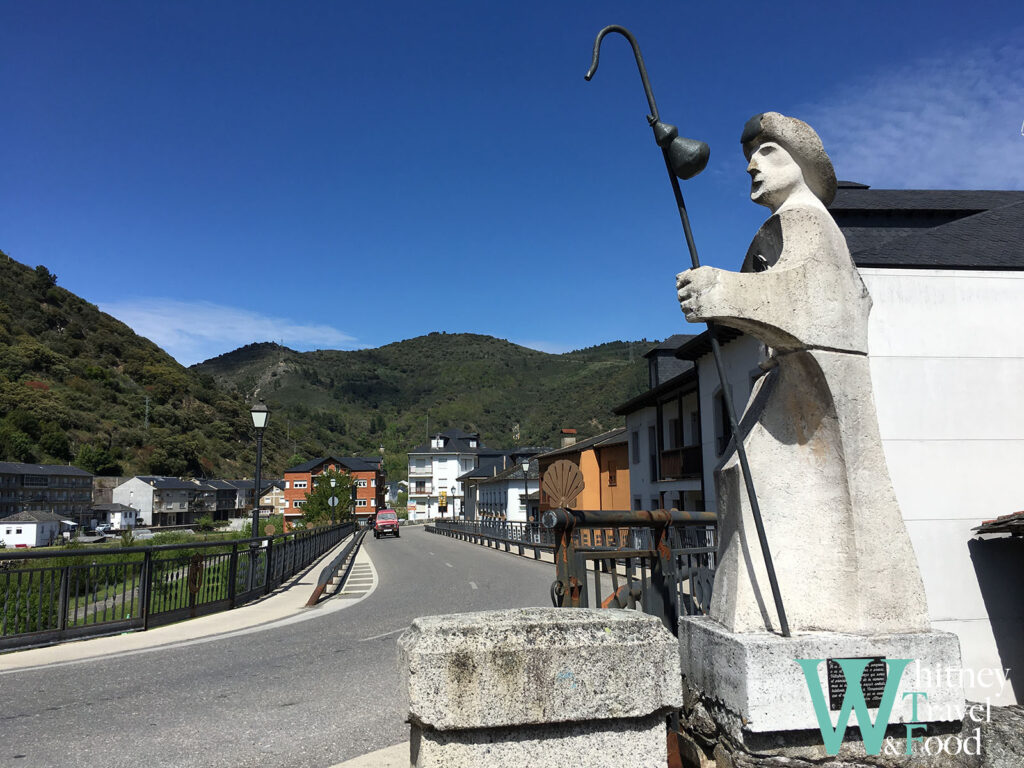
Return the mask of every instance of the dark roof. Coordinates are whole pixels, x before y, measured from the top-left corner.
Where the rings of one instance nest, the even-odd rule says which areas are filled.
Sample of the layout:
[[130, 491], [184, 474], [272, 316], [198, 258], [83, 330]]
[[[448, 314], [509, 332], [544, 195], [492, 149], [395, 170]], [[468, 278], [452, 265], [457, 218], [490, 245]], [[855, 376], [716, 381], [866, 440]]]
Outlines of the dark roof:
[[[250, 490], [254, 488], [255, 483], [254, 479], [244, 479], [240, 480], [232, 480], [226, 481], [239, 490]], [[283, 481], [274, 481], [277, 482], [284, 482]]]
[[550, 451], [536, 458], [547, 458], [574, 453], [591, 448], [620, 444], [626, 442], [626, 427], [621, 427], [580, 441], [568, 446]]
[[0, 522], [4, 523], [11, 522], [36, 523], [59, 522], [71, 522], [68, 518], [62, 517], [51, 512], [47, 511], [22, 511], [1, 519]]
[[[686, 360], [694, 361], [711, 351], [710, 333], [706, 331], [693, 338], [677, 350], [676, 357]], [[741, 331], [722, 325], [717, 325], [717, 337], [721, 346], [744, 335]]]
[[998, 517], [998, 518], [986, 521], [972, 530], [980, 534], [996, 534], [1009, 533], [1016, 536], [1024, 536], [1024, 511], [1022, 511]]
[[963, 269], [1024, 270], [1024, 192], [1019, 202], [972, 215], [935, 227], [896, 237], [855, 252], [853, 258], [858, 267], [905, 267]]
[[[446, 438], [442, 448], [431, 448], [431, 440], [412, 449], [407, 453], [470, 453], [490, 454], [501, 453], [485, 446], [477, 433], [470, 433], [457, 429], [450, 429], [434, 434], [430, 437], [432, 441], [434, 437], [440, 436]], [[477, 441], [477, 447], [471, 447], [469, 443], [472, 438]]]
[[211, 487], [217, 490], [227, 490], [236, 491], [239, 489], [230, 481], [213, 479], [201, 481], [205, 485]]
[[674, 352], [680, 347], [691, 339], [695, 338], [695, 334], [675, 334], [666, 339], [646, 352], [643, 356], [647, 358], [659, 352], [664, 353], [669, 353]]
[[464, 473], [456, 478], [459, 481], [474, 479], [490, 478], [498, 472], [502, 472], [507, 465], [507, 456], [497, 456], [493, 457], [482, 457], [478, 466]]
[[85, 476], [92, 477], [92, 474], [82, 469], [68, 465], [45, 465], [10, 462], [0, 462], [0, 474], [22, 474], [68, 476]]
[[114, 513], [130, 511], [139, 512], [136, 508], [118, 503], [106, 503], [102, 504], [95, 504], [90, 507], [91, 511], [110, 513]]
[[1024, 191], [1008, 190], [926, 190], [872, 189], [866, 186], [852, 187], [839, 187], [834, 200], [828, 207], [833, 213], [859, 210], [870, 211], [955, 211], [975, 213], [1024, 201]]
[[175, 477], [157, 476], [136, 476], [135, 478], [151, 486], [156, 489], [167, 490], [195, 490], [196, 484], [192, 481]]
[[286, 473], [301, 473], [310, 472], [314, 469], [328, 462], [333, 462], [351, 471], [377, 471], [380, 467], [380, 461], [376, 459], [370, 460], [359, 457], [340, 457], [331, 455], [310, 460], [294, 467], [285, 470]]
[[[482, 484], [505, 481], [524, 480], [521, 464], [518, 462], [513, 464], [506, 469], [497, 473], [496, 475], [484, 478], [479, 482]], [[527, 480], [539, 478], [539, 462], [535, 459], [530, 461], [529, 470], [527, 474]]]
[[641, 408], [656, 405], [661, 398], [678, 389], [695, 390], [697, 381], [697, 371], [695, 367], [691, 367], [686, 371], [639, 395], [612, 410], [617, 415], [625, 415], [632, 413]]
[[829, 209], [842, 231], [855, 263], [861, 267], [995, 269], [1024, 269], [1024, 253], [1020, 246], [1020, 234], [1024, 226], [1024, 190], [880, 190], [844, 181]]

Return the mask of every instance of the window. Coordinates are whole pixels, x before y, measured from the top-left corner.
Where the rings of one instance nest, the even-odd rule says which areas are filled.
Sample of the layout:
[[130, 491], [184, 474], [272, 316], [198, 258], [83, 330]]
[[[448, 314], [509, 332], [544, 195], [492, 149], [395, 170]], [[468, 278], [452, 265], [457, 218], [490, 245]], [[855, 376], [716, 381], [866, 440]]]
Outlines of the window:
[[294, 489], [305, 489], [309, 486], [307, 481], [295, 481], [293, 485]]
[[639, 431], [635, 430], [631, 434], [632, 440], [632, 464], [640, 464]]
[[656, 481], [660, 479], [659, 474], [657, 447], [657, 431], [655, 426], [648, 426], [648, 433], [649, 470], [649, 477], [651, 481]]
[[608, 466], [608, 483], [609, 487], [613, 487], [617, 486], [617, 468], [615, 465], [610, 463]]
[[373, 478], [371, 481], [371, 487], [376, 487], [376, 478]]
[[373, 507], [374, 505], [375, 507], [375, 499], [370, 499], [369, 502], [369, 506]]
[[289, 503], [287, 500], [283, 500], [285, 501], [282, 501], [282, 507], [283, 509], [287, 509], [289, 505]]
[[22, 528], [16, 528], [15, 531], [16, 534], [21, 534], [22, 532]]
[[364, 479], [362, 480], [356, 480], [355, 482], [355, 486], [359, 488], [364, 488], [368, 487], [368, 481]]
[[289, 489], [290, 487], [290, 481], [285, 481], [284, 484], [284, 489]]
[[294, 508], [300, 508], [304, 505], [304, 501], [302, 500], [296, 500], [292, 502]]
[[357, 508], [358, 507], [366, 507], [367, 505], [367, 500], [365, 499], [358, 499], [356, 503]]

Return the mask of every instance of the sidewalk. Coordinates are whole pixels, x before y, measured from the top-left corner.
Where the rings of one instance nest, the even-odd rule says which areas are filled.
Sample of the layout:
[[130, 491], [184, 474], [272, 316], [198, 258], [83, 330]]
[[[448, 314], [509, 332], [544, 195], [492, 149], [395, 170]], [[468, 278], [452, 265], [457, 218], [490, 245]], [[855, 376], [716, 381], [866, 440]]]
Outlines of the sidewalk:
[[138, 631], [68, 642], [61, 644], [0, 654], [0, 673], [79, 662], [89, 659], [143, 653], [160, 647], [207, 642], [226, 636], [302, 621], [339, 610], [361, 601], [375, 591], [378, 581], [368, 556], [361, 547], [354, 562], [367, 564], [373, 573], [373, 581], [370, 590], [358, 599], [329, 598], [311, 609], [305, 605], [314, 589], [321, 570], [338, 554], [348, 541], [350, 536], [269, 595], [238, 608], [144, 631]]

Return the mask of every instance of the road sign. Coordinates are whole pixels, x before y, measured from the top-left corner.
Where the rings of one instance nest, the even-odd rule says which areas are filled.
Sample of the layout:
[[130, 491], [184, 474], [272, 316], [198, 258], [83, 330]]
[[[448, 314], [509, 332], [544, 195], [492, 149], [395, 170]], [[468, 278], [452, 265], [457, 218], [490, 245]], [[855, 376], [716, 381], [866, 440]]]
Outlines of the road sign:
[[337, 506], [339, 499], [335, 496], [331, 496], [328, 501], [329, 505], [333, 507]]

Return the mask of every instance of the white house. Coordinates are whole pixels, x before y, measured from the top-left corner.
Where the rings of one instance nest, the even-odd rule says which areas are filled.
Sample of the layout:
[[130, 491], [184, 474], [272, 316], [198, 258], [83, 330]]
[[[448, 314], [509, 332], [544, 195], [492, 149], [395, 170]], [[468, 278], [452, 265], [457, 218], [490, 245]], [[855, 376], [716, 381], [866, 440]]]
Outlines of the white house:
[[[921, 568], [933, 626], [960, 636], [968, 699], [1006, 705], [1021, 699], [1024, 685], [1012, 680], [1005, 687], [991, 681], [1024, 663], [1024, 607], [1019, 598], [1008, 608], [1005, 579], [992, 576], [1012, 548], [1017, 568], [1024, 557], [1024, 539], [979, 539], [972, 531], [984, 521], [1024, 508], [1024, 494], [1015, 482], [1024, 461], [1024, 401], [1019, 394], [1024, 368], [1024, 192], [876, 190], [842, 181], [831, 211], [847, 237], [851, 253], [874, 300], [869, 327], [869, 351], [880, 430], [892, 480]], [[682, 345], [678, 356], [697, 364], [705, 508], [715, 509], [713, 475], [724, 441], [718, 378], [705, 334]], [[721, 346], [736, 407], [744, 406], [765, 350], [754, 339], [730, 333], [733, 339]]]
[[445, 502], [445, 515], [461, 515], [464, 497], [462, 483], [458, 479], [461, 475], [477, 466], [480, 454], [492, 454], [481, 442], [478, 434], [450, 428], [431, 437], [428, 442], [409, 451], [409, 490], [408, 511], [410, 520], [441, 517], [441, 500]]
[[[495, 471], [492, 476], [474, 478], [475, 494], [474, 502], [476, 517], [483, 519], [494, 519], [521, 522], [536, 520], [539, 501], [539, 485], [538, 462], [527, 458], [519, 459], [514, 461], [510, 458], [505, 468], [499, 471], [497, 463], [493, 465]], [[524, 465], [528, 468], [524, 474]], [[534, 501], [531, 506], [531, 494]]]
[[91, 521], [93, 526], [102, 523], [110, 524], [114, 530], [127, 530], [137, 526], [139, 518], [139, 510], [115, 502], [108, 504], [95, 504], [91, 509]]
[[61, 525], [71, 522], [53, 513], [44, 511], [23, 511], [0, 519], [0, 538], [7, 548], [47, 546], [61, 537]]
[[193, 523], [190, 501], [200, 490], [195, 482], [174, 477], [152, 476], [136, 476], [115, 487], [112, 494], [113, 502], [139, 510], [138, 525], [178, 525]]

